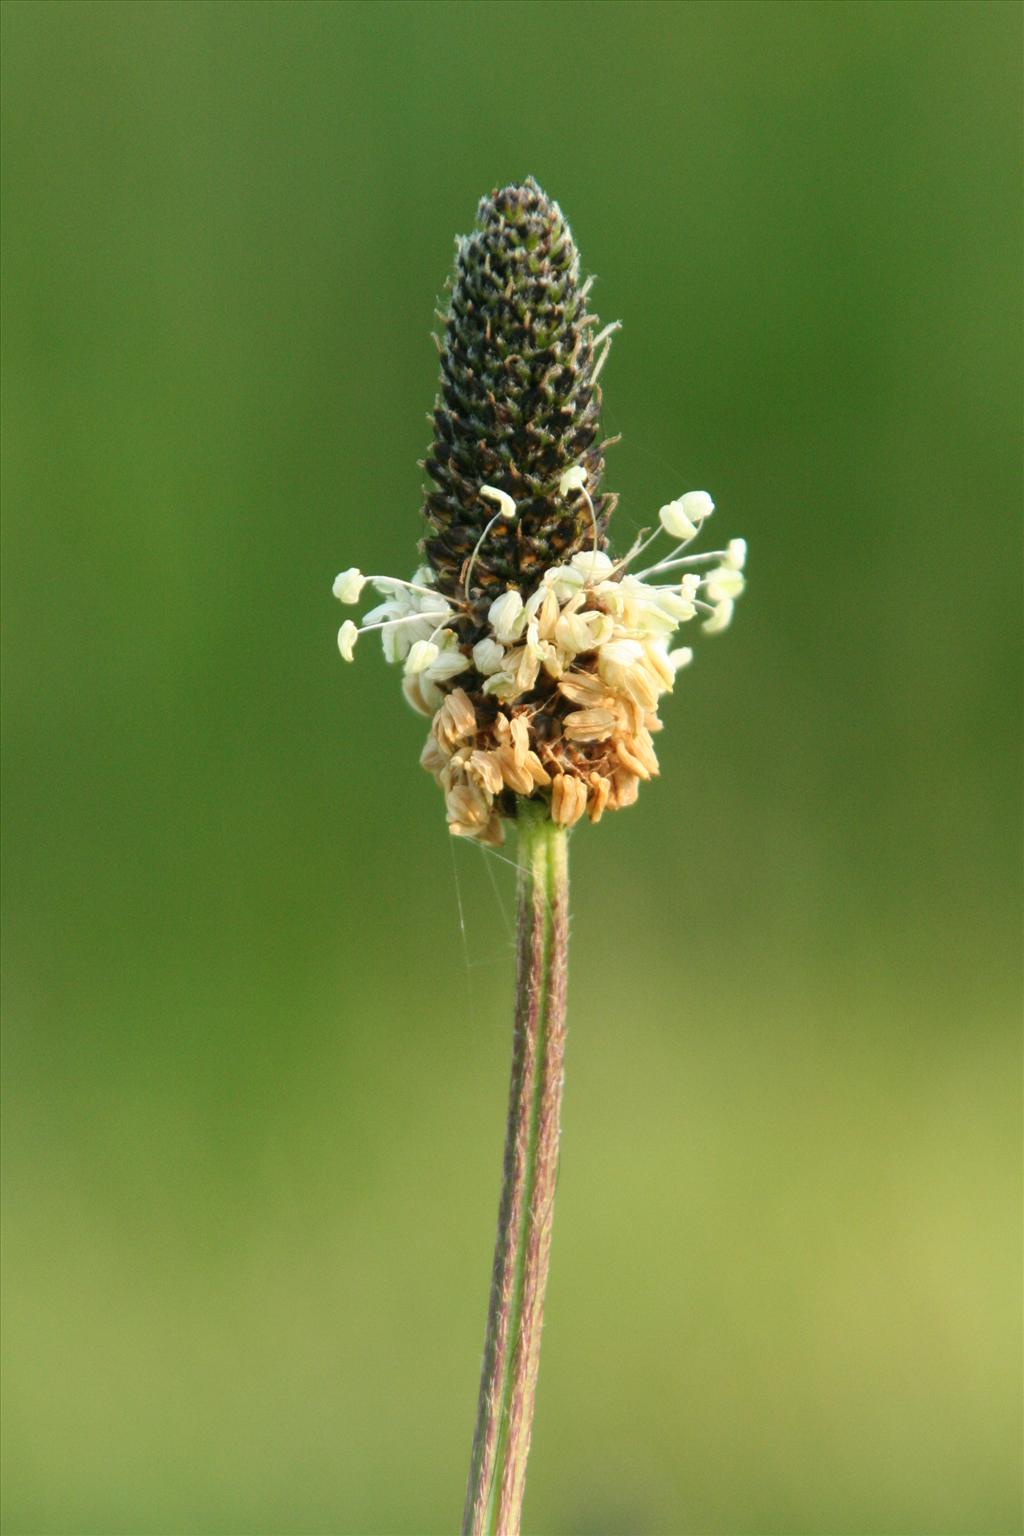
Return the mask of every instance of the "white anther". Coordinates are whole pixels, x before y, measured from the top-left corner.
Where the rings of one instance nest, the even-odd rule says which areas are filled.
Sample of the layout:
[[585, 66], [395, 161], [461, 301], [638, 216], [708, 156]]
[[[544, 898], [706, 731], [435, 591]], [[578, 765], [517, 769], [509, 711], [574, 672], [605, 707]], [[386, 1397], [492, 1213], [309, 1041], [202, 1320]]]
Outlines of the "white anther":
[[504, 491], [488, 485], [482, 485], [479, 492], [480, 497], [489, 499], [498, 506], [501, 516], [509, 520], [514, 520], [516, 515], [516, 504], [512, 497]]
[[705, 633], [712, 634], [720, 633], [727, 628], [733, 616], [734, 602], [730, 599], [725, 599], [717, 604], [711, 616], [703, 623], [702, 628]]
[[628, 638], [610, 641], [601, 648], [598, 658], [598, 668], [601, 677], [615, 688], [623, 688], [628, 673], [643, 663], [644, 654], [643, 647], [638, 641]]
[[505, 652], [503, 646], [490, 636], [486, 636], [475, 644], [472, 652], [474, 664], [483, 677], [489, 677], [502, 669], [505, 658]]
[[699, 524], [715, 510], [715, 505], [710, 495], [705, 491], [693, 491], [683, 495], [679, 500], [679, 505], [684, 515], [693, 523]]
[[444, 682], [468, 670], [472, 663], [457, 649], [442, 649], [439, 655], [429, 667], [424, 675], [432, 682]]
[[357, 603], [367, 580], [357, 568], [350, 568], [336, 575], [332, 588], [333, 595], [340, 602], [347, 605]]
[[663, 612], [679, 623], [687, 622], [695, 617], [696, 609], [692, 598], [686, 593], [669, 590], [659, 593], [657, 600], [657, 607]]
[[576, 465], [563, 472], [559, 482], [559, 495], [564, 499], [570, 491], [584, 489], [588, 476], [586, 468], [582, 465]]
[[658, 515], [663, 529], [673, 538], [688, 541], [696, 537], [698, 530], [696, 526], [683, 511], [681, 501], [675, 500], [661, 507]]
[[563, 614], [558, 620], [555, 627], [555, 644], [571, 656], [593, 649], [595, 644], [593, 630], [580, 614]]
[[496, 638], [504, 644], [514, 644], [521, 636], [527, 622], [522, 598], [520, 593], [514, 589], [509, 589], [492, 603], [488, 612], [489, 621]]
[[558, 601], [563, 604], [569, 601], [579, 593], [584, 584], [584, 574], [568, 565], [549, 568], [543, 579], [545, 585], [553, 591]]
[[428, 670], [437, 659], [440, 653], [437, 645], [430, 641], [421, 639], [414, 642], [409, 651], [405, 664], [405, 674], [411, 676]]
[[743, 574], [739, 569], [726, 565], [716, 568], [707, 574], [703, 586], [708, 600], [717, 603], [727, 600], [734, 600], [743, 592], [745, 583]]
[[609, 575], [613, 568], [613, 562], [604, 552], [593, 550], [578, 553], [572, 557], [571, 565], [582, 574], [585, 580], [591, 583], [601, 580]]
[[516, 681], [512, 674], [503, 670], [488, 677], [482, 688], [482, 692], [487, 695], [493, 695], [503, 698], [514, 698], [517, 691]]
[[742, 538], [736, 538], [729, 541], [727, 547], [725, 563], [734, 570], [743, 570], [747, 554], [747, 541]]
[[353, 621], [347, 619], [339, 630], [337, 639], [340, 652], [345, 661], [350, 662], [354, 660], [354, 647], [359, 634], [359, 629]]

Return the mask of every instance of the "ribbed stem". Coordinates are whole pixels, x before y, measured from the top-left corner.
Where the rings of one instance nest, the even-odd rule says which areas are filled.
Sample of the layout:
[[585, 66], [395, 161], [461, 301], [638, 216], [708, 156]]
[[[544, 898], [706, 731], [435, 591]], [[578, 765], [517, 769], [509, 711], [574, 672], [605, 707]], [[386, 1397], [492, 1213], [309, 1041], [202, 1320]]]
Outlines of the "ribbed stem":
[[512, 1066], [502, 1185], [477, 1419], [463, 1523], [463, 1536], [518, 1536], [537, 1379], [557, 1167], [564, 1063], [568, 930], [567, 830], [549, 821], [547, 806], [520, 800], [518, 826], [518, 953]]

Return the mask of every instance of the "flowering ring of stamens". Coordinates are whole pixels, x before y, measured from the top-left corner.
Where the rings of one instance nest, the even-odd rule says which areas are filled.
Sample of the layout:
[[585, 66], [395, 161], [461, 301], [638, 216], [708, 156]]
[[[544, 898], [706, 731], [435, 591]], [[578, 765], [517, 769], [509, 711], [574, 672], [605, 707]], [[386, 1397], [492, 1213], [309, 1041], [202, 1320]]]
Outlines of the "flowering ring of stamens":
[[[744, 584], [745, 540], [733, 538], [724, 550], [684, 555], [715, 507], [706, 491], [691, 492], [659, 509], [659, 527], [618, 563], [600, 550], [596, 518], [581, 464], [560, 476], [559, 496], [581, 492], [590, 508], [595, 547], [545, 571], [527, 599], [512, 585], [489, 604], [486, 634], [470, 623], [475, 640], [462, 640], [453, 624], [471, 616], [470, 595], [474, 563], [494, 525], [514, 521], [517, 509], [507, 492], [483, 485], [478, 495], [499, 505], [466, 563], [462, 599], [443, 597], [434, 587], [431, 568], [421, 567], [410, 582], [348, 570], [336, 577], [333, 594], [345, 603], [356, 603], [368, 583], [385, 598], [358, 626], [347, 619], [338, 634], [340, 653], [350, 662], [359, 633], [379, 629], [387, 661], [404, 663], [403, 691], [410, 705], [433, 720], [421, 761], [445, 793], [450, 832], [492, 845], [503, 841], [502, 817], [515, 815], [515, 796], [549, 796], [553, 820], [571, 826], [586, 813], [591, 821], [635, 801], [640, 781], [659, 772], [651, 735], [662, 727], [656, 711], [661, 694], [672, 690], [676, 673], [693, 659], [690, 647], [669, 648], [677, 627], [704, 613], [703, 631], [712, 635], [726, 629]], [[628, 574], [630, 563], [664, 532], [677, 542], [669, 554], [637, 574]], [[646, 579], [680, 571], [666, 583]]]

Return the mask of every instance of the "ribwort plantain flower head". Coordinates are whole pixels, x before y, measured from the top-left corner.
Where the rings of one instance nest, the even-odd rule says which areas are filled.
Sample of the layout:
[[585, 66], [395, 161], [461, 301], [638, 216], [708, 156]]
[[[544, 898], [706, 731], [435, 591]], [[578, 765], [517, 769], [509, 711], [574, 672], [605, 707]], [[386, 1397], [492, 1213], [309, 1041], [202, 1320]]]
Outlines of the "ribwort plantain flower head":
[[[707, 634], [726, 629], [744, 584], [745, 541], [732, 538], [724, 550], [689, 555], [715, 505], [706, 491], [690, 491], [660, 508], [657, 529], [620, 559], [608, 553], [607, 528], [617, 498], [601, 489], [607, 440], [600, 440], [601, 375], [617, 323], [602, 328], [589, 308], [590, 278], [581, 282], [579, 256], [561, 209], [530, 178], [481, 200], [474, 234], [459, 240], [441, 351], [440, 387], [431, 418], [435, 437], [423, 467], [431, 482], [425, 493], [421, 565], [410, 581], [347, 569], [334, 580], [335, 597], [356, 604], [369, 583], [383, 599], [358, 625], [347, 619], [337, 636], [342, 657], [351, 662], [359, 634], [378, 630], [388, 662], [403, 664], [405, 699], [432, 722], [421, 761], [444, 792], [450, 832], [497, 845], [521, 798], [544, 799], [554, 821], [567, 825], [634, 803], [639, 785], [659, 772], [652, 737], [661, 727], [657, 706], [693, 653], [672, 643], [678, 627], [699, 620]], [[674, 546], [645, 569], [631, 569], [639, 556], [664, 535]]]

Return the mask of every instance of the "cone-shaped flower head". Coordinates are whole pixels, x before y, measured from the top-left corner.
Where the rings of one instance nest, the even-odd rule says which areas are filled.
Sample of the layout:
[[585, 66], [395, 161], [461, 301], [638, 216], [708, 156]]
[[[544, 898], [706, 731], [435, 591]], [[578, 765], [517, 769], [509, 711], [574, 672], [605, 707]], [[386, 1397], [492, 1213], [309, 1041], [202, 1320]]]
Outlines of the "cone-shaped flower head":
[[[458, 241], [455, 271], [441, 349], [441, 380], [433, 416], [435, 439], [424, 466], [433, 483], [423, 507], [429, 530], [421, 546], [442, 594], [475, 602], [513, 585], [528, 595], [544, 571], [592, 544], [596, 519], [600, 547], [615, 498], [598, 494], [604, 466], [599, 429], [601, 347], [611, 332], [596, 333], [597, 318], [587, 312], [588, 282], [581, 282], [579, 254], [560, 208], [529, 179], [491, 194], [479, 204], [477, 230]], [[516, 517], [498, 517], [487, 487], [511, 497]], [[562, 476], [576, 467], [586, 474], [562, 491]], [[468, 562], [487, 524], [494, 522], [469, 572]], [[581, 492], [584, 482], [593, 504], [593, 514]]]
[[[351, 662], [359, 632], [379, 629], [387, 661], [404, 663], [404, 696], [433, 722], [421, 761], [445, 793], [450, 832], [497, 844], [520, 798], [544, 798], [555, 821], [567, 824], [633, 803], [640, 783], [659, 772], [651, 735], [661, 728], [657, 704], [694, 652], [671, 645], [677, 628], [702, 616], [706, 633], [726, 629], [743, 586], [746, 543], [740, 538], [709, 554], [685, 554], [715, 507], [706, 491], [691, 491], [660, 508], [657, 529], [617, 562], [606, 551], [606, 529], [616, 498], [600, 491], [605, 443], [599, 441], [600, 376], [616, 324], [600, 330], [586, 303], [591, 280], [581, 282], [579, 256], [561, 211], [530, 178], [482, 200], [475, 232], [460, 241], [441, 351], [440, 389], [432, 418], [436, 437], [424, 467], [432, 483], [425, 495], [424, 563], [409, 582], [348, 568], [335, 579], [335, 597], [354, 604], [369, 582], [384, 599], [358, 626], [346, 619], [338, 636], [341, 655]], [[641, 572], [628, 570], [637, 556], [665, 534], [676, 547]]]

